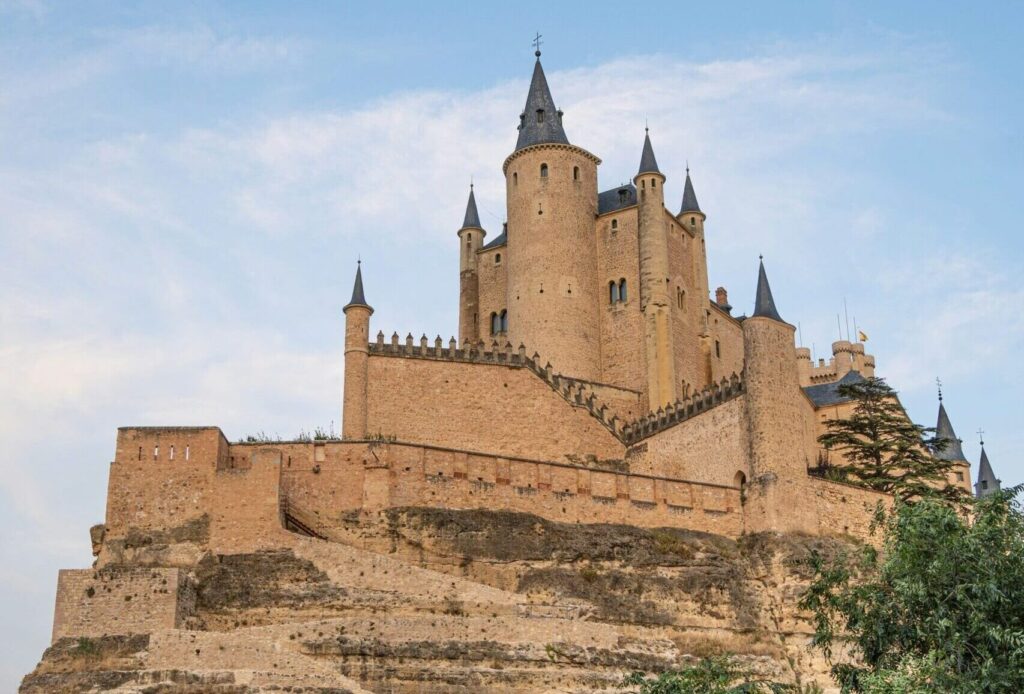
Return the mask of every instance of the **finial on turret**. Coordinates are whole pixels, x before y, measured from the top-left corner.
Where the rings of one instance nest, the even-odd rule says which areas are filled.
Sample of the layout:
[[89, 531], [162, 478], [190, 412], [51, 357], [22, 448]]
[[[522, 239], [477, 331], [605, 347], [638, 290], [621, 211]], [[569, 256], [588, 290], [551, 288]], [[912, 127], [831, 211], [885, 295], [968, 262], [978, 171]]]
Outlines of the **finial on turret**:
[[542, 44], [542, 36], [538, 31], [534, 39], [533, 38], [532, 44], [535, 48], [535, 56], [539, 59], [541, 52], [540, 47]]

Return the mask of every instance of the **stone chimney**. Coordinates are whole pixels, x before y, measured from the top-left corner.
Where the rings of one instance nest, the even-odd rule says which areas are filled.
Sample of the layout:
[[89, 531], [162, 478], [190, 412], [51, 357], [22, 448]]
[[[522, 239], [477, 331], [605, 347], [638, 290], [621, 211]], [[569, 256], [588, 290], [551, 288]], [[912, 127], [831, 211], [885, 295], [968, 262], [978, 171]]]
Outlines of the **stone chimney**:
[[716, 304], [729, 314], [731, 312], [732, 306], [728, 302], [728, 297], [726, 289], [723, 287], [719, 287], [715, 290]]

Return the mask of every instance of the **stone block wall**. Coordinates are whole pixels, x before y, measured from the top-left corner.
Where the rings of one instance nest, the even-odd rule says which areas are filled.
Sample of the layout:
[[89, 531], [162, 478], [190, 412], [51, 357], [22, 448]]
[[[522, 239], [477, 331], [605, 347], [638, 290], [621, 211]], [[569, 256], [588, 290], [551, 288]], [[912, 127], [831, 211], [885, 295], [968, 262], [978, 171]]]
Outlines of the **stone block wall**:
[[550, 460], [567, 460], [573, 457], [593, 456], [603, 459], [622, 459], [624, 445], [583, 407], [574, 407], [528, 369], [505, 365], [404, 358], [371, 353], [369, 361], [368, 434], [413, 443], [485, 452], [492, 454]]
[[749, 479], [749, 444], [745, 419], [745, 398], [741, 396], [715, 406], [708, 410], [657, 433], [630, 447], [627, 458], [632, 472], [694, 480], [735, 487], [736, 474], [741, 471]]
[[[876, 509], [880, 503], [886, 509], [891, 507], [893, 500], [889, 495], [814, 477], [807, 477], [806, 485], [816, 513], [819, 535], [850, 535], [865, 541], [877, 541], [879, 536], [870, 534], [870, 526]], [[799, 508], [791, 509], [791, 513], [809, 513], [810, 509]]]
[[65, 570], [59, 571], [52, 640], [70, 636], [94, 637], [109, 634], [149, 633], [155, 630], [179, 627], [194, 605], [194, 596], [181, 570], [176, 568], [153, 568], [120, 566], [101, 569]]

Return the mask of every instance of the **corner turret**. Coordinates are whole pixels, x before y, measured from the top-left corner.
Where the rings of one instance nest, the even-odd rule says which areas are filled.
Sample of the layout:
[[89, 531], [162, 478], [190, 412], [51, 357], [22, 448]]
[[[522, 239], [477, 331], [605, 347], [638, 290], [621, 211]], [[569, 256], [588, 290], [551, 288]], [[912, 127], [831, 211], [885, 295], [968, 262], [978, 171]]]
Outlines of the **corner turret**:
[[782, 320], [775, 306], [762, 259], [760, 266], [754, 314], [742, 322], [750, 469], [748, 489], [746, 531], [817, 532], [817, 520], [812, 506], [808, 506], [807, 485], [808, 452], [814, 444], [807, 439], [809, 428], [804, 426], [806, 401], [800, 389], [795, 341], [795, 327]]
[[460, 343], [469, 340], [475, 342], [479, 337], [479, 283], [477, 261], [477, 252], [481, 248], [486, 232], [481, 225], [477, 208], [473, 186], [471, 183], [469, 196], [462, 226], [457, 233], [459, 238], [460, 268], [459, 335]]
[[673, 336], [671, 327], [670, 302], [666, 280], [669, 276], [668, 239], [664, 206], [664, 183], [666, 179], [658, 167], [648, 130], [645, 127], [645, 136], [639, 168], [633, 182], [638, 192], [638, 234], [640, 269], [640, 306], [644, 319], [644, 342], [647, 370], [647, 384], [648, 406], [652, 412], [677, 400]]
[[935, 451], [936, 458], [953, 463], [953, 468], [950, 474], [949, 483], [959, 486], [969, 493], [971, 489], [970, 476], [970, 467], [962, 448], [962, 441], [957, 437], [945, 408], [940, 384], [938, 395], [939, 401], [939, 408], [935, 433], [936, 439], [943, 440], [946, 444], [940, 449]]
[[351, 300], [344, 308], [345, 320], [344, 383], [342, 423], [342, 435], [344, 439], [364, 439], [367, 432], [367, 402], [369, 321], [374, 309], [366, 303], [361, 272], [361, 262], [358, 262]]
[[1001, 490], [1001, 481], [994, 474], [984, 447], [984, 442], [981, 440], [981, 454], [979, 466], [977, 482], [975, 485], [975, 496], [978, 498], [983, 498]]

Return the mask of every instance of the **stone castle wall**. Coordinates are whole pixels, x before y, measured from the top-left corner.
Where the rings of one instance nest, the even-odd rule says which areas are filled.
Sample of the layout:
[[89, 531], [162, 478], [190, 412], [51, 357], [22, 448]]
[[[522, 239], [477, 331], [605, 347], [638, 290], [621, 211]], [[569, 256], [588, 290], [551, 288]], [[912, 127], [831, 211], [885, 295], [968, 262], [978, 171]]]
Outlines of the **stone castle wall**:
[[621, 459], [624, 453], [624, 445], [583, 407], [573, 406], [527, 368], [509, 365], [408, 358], [372, 353], [369, 361], [368, 436], [505, 455], [547, 460], [568, 460], [569, 456]]
[[179, 628], [194, 601], [194, 595], [190, 590], [183, 572], [178, 568], [122, 566], [99, 569], [61, 570], [59, 574], [52, 637], [53, 641], [66, 636], [102, 636], [106, 634], [146, 633], [159, 629]]

